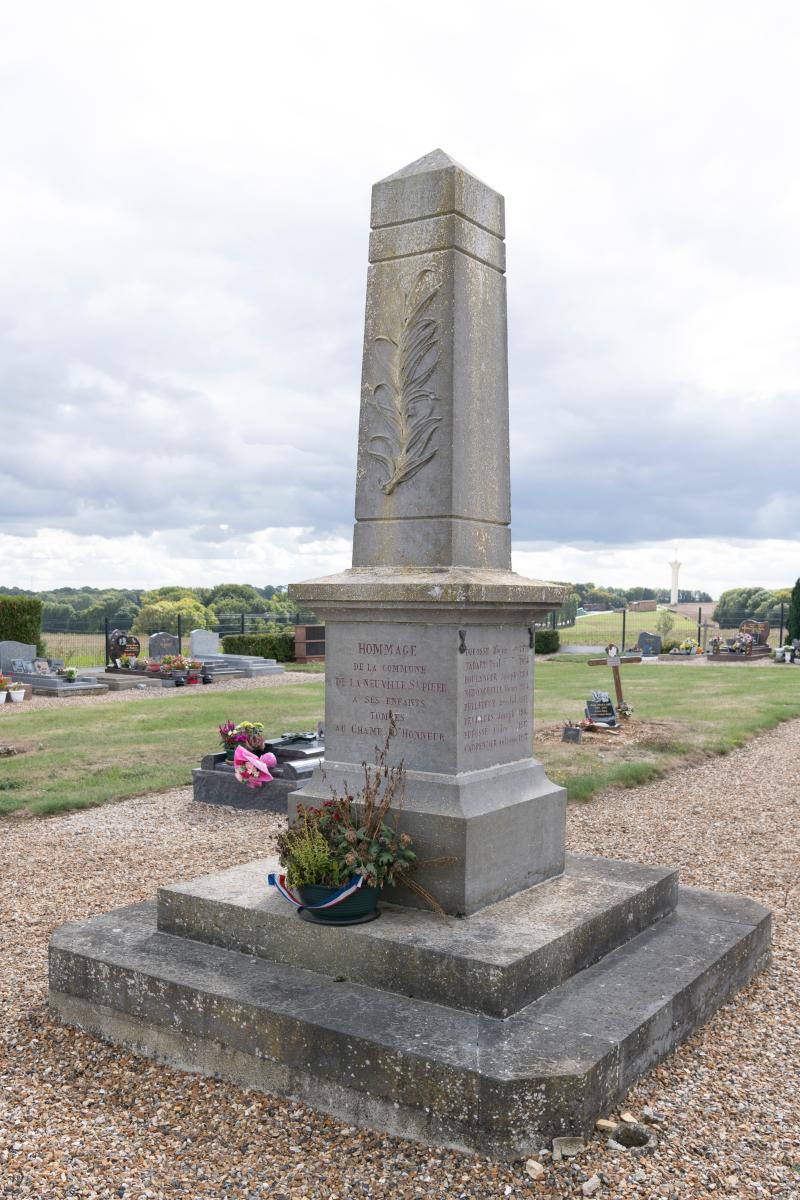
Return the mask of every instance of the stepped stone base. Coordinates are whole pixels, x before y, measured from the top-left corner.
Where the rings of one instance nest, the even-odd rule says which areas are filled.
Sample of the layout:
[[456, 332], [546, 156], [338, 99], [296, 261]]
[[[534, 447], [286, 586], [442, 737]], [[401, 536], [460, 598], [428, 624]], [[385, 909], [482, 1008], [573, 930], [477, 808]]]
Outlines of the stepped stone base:
[[616, 1106], [630, 1086], [768, 962], [771, 914], [752, 900], [678, 887], [674, 871], [569, 855], [565, 874], [459, 921], [385, 905], [378, 921], [362, 926], [322, 928], [303, 921], [265, 887], [266, 860], [160, 891], [159, 900], [60, 928], [50, 942], [50, 1006], [63, 1020], [162, 1061], [297, 1099], [348, 1120], [428, 1142], [512, 1159], [539, 1150], [553, 1135], [589, 1132], [597, 1115]]

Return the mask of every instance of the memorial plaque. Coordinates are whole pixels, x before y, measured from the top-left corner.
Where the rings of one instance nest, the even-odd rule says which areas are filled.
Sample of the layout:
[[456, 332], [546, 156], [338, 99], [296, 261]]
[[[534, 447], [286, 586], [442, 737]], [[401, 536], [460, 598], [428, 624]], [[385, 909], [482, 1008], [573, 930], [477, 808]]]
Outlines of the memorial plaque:
[[370, 624], [367, 631], [360, 624], [338, 623], [328, 628], [328, 659], [346, 665], [343, 670], [328, 673], [329, 700], [327, 753], [335, 760], [346, 751], [370, 762], [385, 737], [391, 711], [397, 720], [396, 746], [408, 769], [458, 772], [513, 761], [532, 753], [532, 664], [527, 630], [477, 626], [470, 629], [463, 654], [455, 630], [445, 631], [434, 625], [397, 626], [389, 623]]
[[585, 716], [594, 723], [607, 725], [614, 728], [617, 724], [616, 710], [608, 692], [594, 691], [590, 699], [585, 705]]
[[582, 739], [582, 728], [576, 725], [566, 725], [562, 731], [562, 742], [573, 743], [580, 743]]

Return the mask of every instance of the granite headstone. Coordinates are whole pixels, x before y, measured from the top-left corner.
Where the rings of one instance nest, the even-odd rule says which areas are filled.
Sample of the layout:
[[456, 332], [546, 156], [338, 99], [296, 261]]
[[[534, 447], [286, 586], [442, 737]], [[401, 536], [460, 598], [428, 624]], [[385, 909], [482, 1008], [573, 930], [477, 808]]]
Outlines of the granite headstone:
[[662, 639], [660, 635], [643, 632], [638, 635], [637, 643], [644, 657], [652, 657], [657, 656], [661, 653], [662, 643]]
[[190, 648], [192, 657], [202, 659], [207, 656], [215, 656], [221, 654], [220, 638], [218, 634], [206, 629], [193, 629], [190, 634]]
[[14, 660], [30, 664], [31, 670], [34, 659], [38, 656], [36, 646], [11, 640], [0, 641], [0, 674], [9, 675], [14, 668], [12, 664]]
[[180, 643], [178, 637], [169, 633], [163, 632], [159, 632], [149, 636], [149, 657], [156, 659], [161, 659], [169, 655], [176, 655], [180, 653]]

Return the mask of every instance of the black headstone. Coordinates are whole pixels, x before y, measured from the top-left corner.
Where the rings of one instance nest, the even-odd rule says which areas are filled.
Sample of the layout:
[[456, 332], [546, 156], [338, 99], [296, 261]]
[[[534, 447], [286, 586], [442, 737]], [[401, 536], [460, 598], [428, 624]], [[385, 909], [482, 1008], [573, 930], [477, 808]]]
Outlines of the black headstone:
[[573, 725], [568, 725], [563, 728], [561, 741], [565, 742], [580, 743], [582, 736], [582, 730], [579, 726]]
[[614, 728], [617, 723], [616, 710], [607, 692], [594, 691], [591, 698], [587, 703], [585, 709], [585, 716], [595, 724], [604, 724]]
[[643, 632], [638, 635], [637, 643], [641, 650], [643, 656], [648, 657], [658, 656], [661, 652], [662, 644], [662, 640], [660, 635]]

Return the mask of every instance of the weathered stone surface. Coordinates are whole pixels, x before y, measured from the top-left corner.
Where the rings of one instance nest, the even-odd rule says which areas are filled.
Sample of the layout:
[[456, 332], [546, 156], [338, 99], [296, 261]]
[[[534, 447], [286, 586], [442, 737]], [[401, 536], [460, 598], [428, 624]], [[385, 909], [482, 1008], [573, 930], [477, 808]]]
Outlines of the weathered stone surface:
[[328, 975], [463, 1009], [504, 1017], [520, 1009], [641, 932], [673, 910], [677, 901], [677, 872], [570, 855], [563, 875], [486, 908], [466, 919], [445, 921], [435, 914], [391, 905], [392, 892], [387, 892], [380, 919], [367, 925], [325, 928], [299, 921], [293, 909], [278, 895], [264, 895], [267, 873], [278, 869], [273, 859], [256, 861], [186, 883], [160, 889], [158, 899], [158, 927], [163, 932], [322, 972]]
[[[297, 804], [322, 800], [360, 777], [362, 761], [373, 761], [394, 713], [398, 732], [389, 757], [403, 760], [407, 773], [402, 820], [422, 860], [452, 858], [450, 866], [421, 869], [418, 879], [452, 914], [468, 914], [561, 872], [564, 859], [564, 790], [553, 786], [532, 754], [533, 621], [563, 599], [560, 587], [516, 577], [511, 568], [506, 306], [503, 198], [443, 153], [435, 151], [374, 186], [365, 326], [352, 571], [292, 587], [291, 596], [326, 621], [326, 770], [298, 795]], [[396, 897], [403, 904], [420, 905], [417, 896], [407, 890]]]
[[738, 899], [682, 889], [677, 911], [506, 1020], [415, 999], [156, 931], [154, 905], [141, 905], [63, 927], [52, 936], [50, 955], [50, 1007], [64, 1020], [182, 1068], [220, 1074], [250, 1086], [298, 1098], [345, 1119], [432, 1142], [512, 1158], [536, 1152], [546, 1139], [565, 1134], [589, 1135], [598, 1113], [614, 1109], [635, 1077], [654, 1064], [765, 964], [769, 951], [769, 913], [758, 905]]

